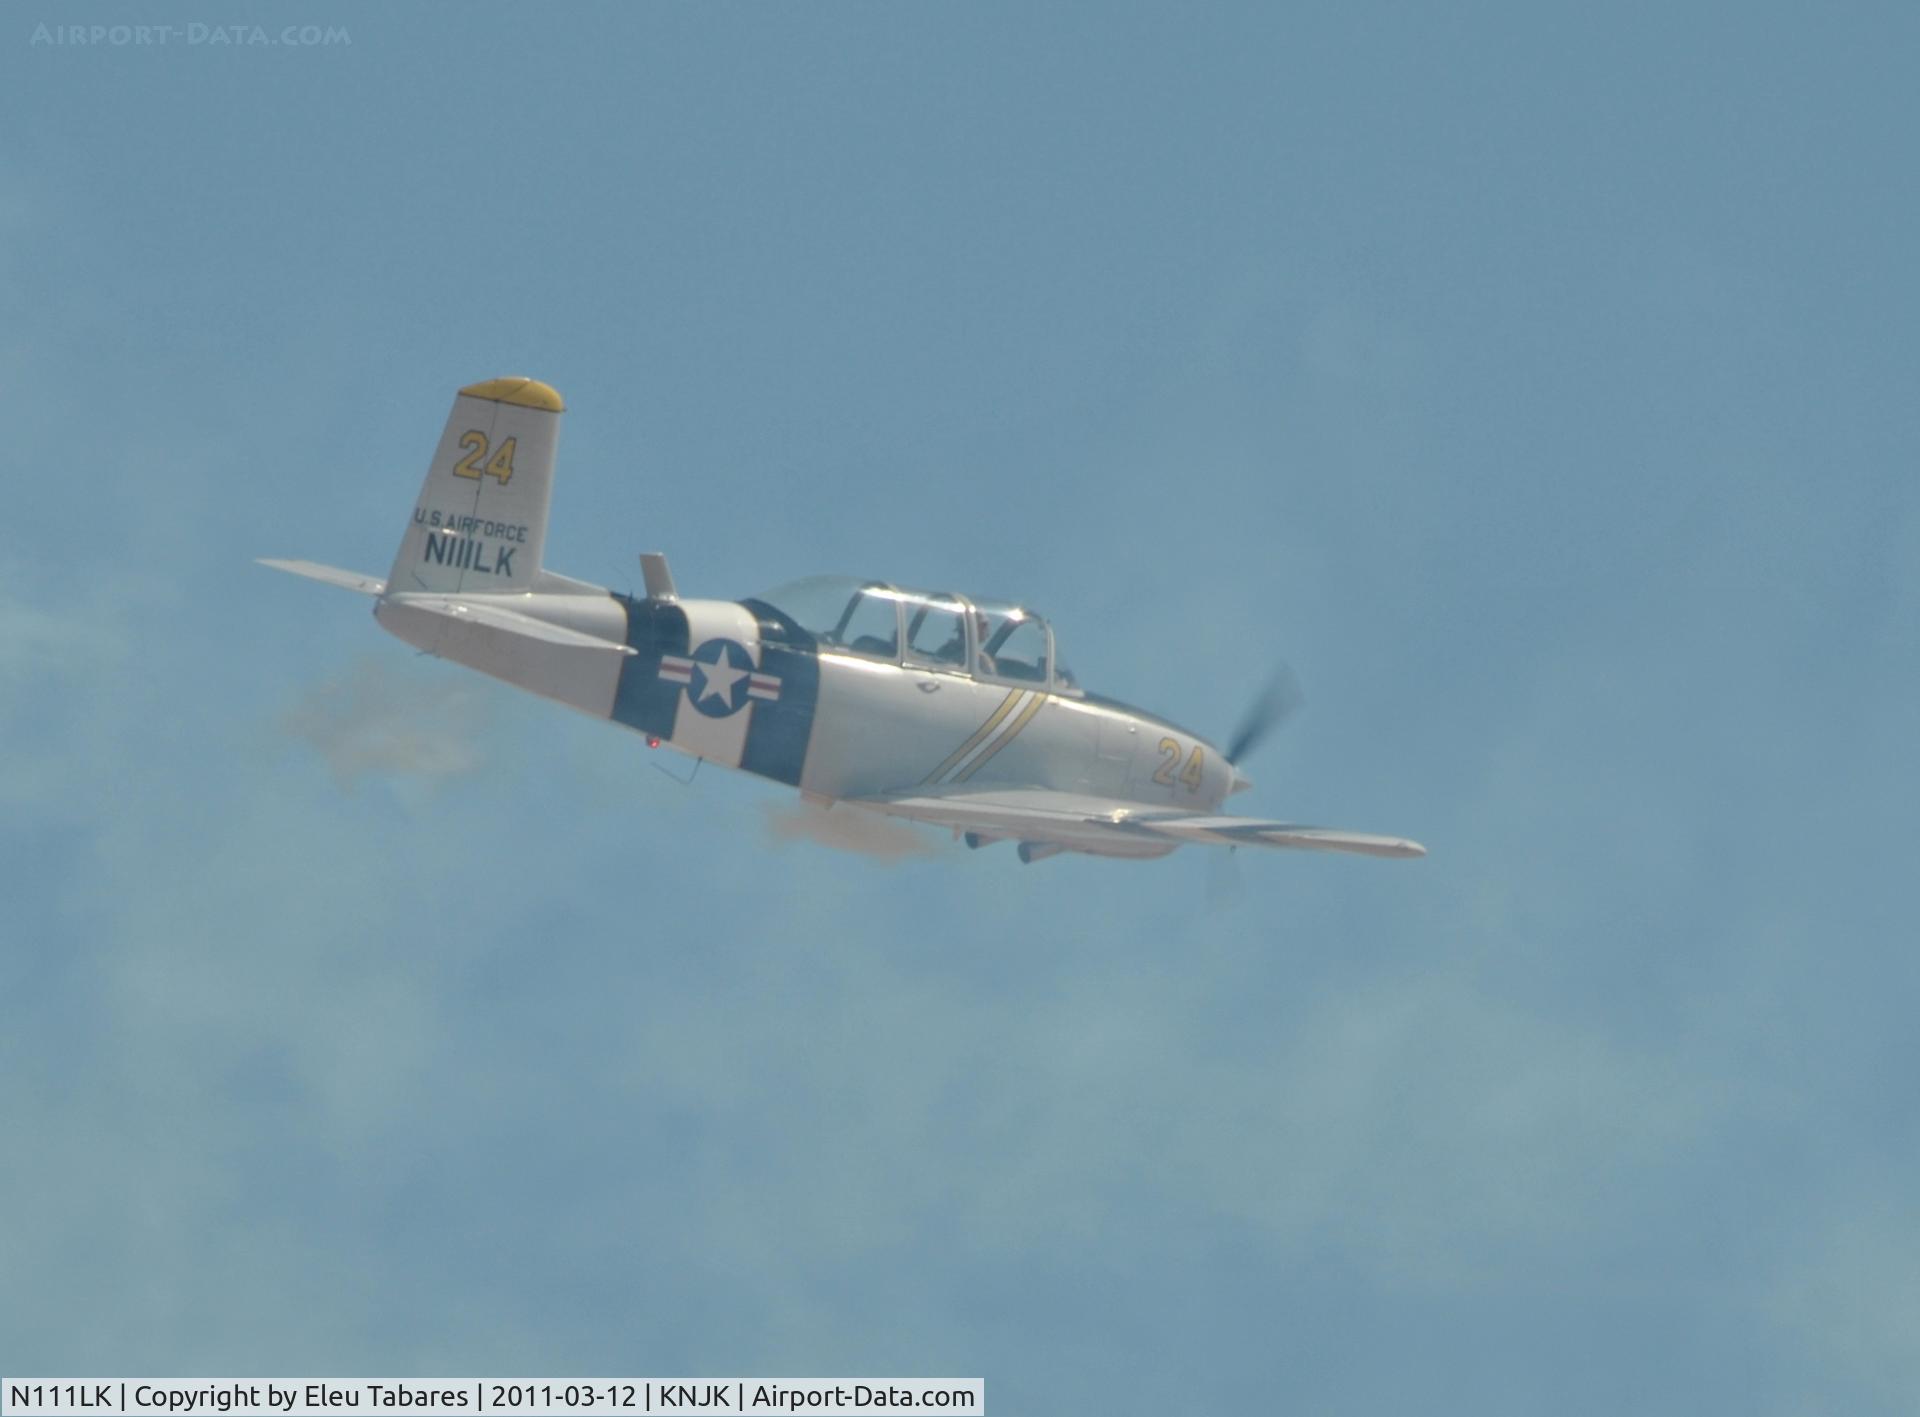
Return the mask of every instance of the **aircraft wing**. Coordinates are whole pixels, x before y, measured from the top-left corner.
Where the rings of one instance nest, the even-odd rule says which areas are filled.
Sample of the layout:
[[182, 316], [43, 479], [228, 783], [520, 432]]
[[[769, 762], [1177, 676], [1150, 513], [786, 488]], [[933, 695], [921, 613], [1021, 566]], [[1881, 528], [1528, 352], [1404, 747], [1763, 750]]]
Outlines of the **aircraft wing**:
[[1007, 788], [942, 792], [919, 790], [849, 800], [856, 806], [991, 837], [1058, 845], [1073, 849], [1129, 855], [1129, 846], [1196, 844], [1326, 850], [1389, 857], [1424, 857], [1426, 848], [1411, 840], [1293, 823], [1215, 814], [1195, 814], [1106, 798], [1043, 789]]
[[1129, 824], [1182, 841], [1229, 846], [1256, 845], [1280, 848], [1334, 851], [1385, 857], [1411, 858], [1427, 855], [1424, 846], [1408, 839], [1299, 824], [1222, 815], [1174, 815], [1166, 817], [1145, 816], [1133, 818]]

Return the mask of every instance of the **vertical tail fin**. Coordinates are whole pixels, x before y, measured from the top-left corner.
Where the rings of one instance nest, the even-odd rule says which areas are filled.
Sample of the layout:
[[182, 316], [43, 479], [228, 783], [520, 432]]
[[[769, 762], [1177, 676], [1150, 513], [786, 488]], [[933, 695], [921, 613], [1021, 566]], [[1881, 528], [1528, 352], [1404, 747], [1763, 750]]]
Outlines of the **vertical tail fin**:
[[551, 386], [528, 378], [498, 378], [459, 390], [386, 584], [389, 592], [511, 592], [531, 590], [540, 573], [563, 400]]

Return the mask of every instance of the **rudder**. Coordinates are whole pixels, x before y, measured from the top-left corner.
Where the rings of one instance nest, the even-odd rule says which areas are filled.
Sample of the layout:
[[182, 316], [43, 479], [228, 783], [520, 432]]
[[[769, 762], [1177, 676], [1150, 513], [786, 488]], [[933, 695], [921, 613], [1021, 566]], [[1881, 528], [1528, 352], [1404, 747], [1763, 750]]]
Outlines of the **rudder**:
[[534, 379], [516, 377], [493, 379], [462, 388], [456, 398], [387, 581], [388, 592], [516, 592], [532, 590], [540, 574], [563, 401], [555, 389]]

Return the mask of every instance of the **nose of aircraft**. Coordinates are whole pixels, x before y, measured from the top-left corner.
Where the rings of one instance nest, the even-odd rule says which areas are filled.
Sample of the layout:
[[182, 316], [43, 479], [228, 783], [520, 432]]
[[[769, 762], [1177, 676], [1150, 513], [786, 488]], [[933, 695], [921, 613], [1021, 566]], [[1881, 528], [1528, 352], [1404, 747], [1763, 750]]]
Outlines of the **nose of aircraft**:
[[1249, 788], [1253, 785], [1251, 780], [1239, 766], [1235, 765], [1229, 790], [1229, 795], [1240, 792]]

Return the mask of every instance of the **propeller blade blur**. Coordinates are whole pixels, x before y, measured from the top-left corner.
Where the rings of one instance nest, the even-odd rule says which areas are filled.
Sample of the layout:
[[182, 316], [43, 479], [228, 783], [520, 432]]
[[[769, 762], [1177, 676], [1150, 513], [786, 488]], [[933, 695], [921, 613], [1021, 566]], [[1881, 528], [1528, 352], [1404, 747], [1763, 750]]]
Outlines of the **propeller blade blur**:
[[1302, 698], [1297, 681], [1290, 670], [1282, 666], [1271, 679], [1245, 715], [1226, 752], [1227, 761], [1236, 766], [1299, 708]]

